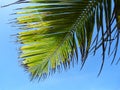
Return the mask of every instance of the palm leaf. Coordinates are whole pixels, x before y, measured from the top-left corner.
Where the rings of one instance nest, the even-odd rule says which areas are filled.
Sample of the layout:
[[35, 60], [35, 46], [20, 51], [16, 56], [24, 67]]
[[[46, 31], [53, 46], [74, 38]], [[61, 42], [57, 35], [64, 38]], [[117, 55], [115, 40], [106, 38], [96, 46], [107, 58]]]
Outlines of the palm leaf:
[[[104, 63], [107, 45], [110, 53], [110, 50], [111, 44], [113, 40], [111, 39], [115, 38], [116, 42], [115, 48], [116, 47], [118, 47], [119, 31], [119, 25], [120, 17], [118, 4], [119, 0], [115, 0], [115, 7], [113, 11], [112, 10], [112, 0], [58, 0], [32, 0], [28, 3], [32, 4], [32, 6], [30, 6], [22, 8], [18, 8], [19, 12], [15, 13], [22, 15], [15, 20], [17, 20], [17, 24], [21, 26], [18, 27], [23, 30], [22, 32], [18, 33], [18, 41], [22, 43], [23, 45], [20, 49], [22, 52], [20, 58], [24, 59], [22, 63], [25, 67], [27, 71], [31, 73], [33, 79], [36, 78], [44, 78], [48, 75], [51, 74], [57, 70], [64, 68], [65, 69], [69, 68], [74, 61], [78, 62], [79, 56], [78, 49], [81, 53], [81, 57], [82, 65], [83, 66], [89, 53], [89, 52], [93, 51], [95, 55], [97, 49], [101, 47], [102, 47], [102, 63], [101, 68], [99, 73], [99, 75], [101, 71]], [[114, 55], [113, 62], [116, 55], [117, 48], [116, 48], [112, 51], [113, 57]], [[106, 28], [104, 30], [103, 19], [104, 18], [103, 14], [105, 14], [105, 24]], [[95, 38], [93, 38], [93, 44], [91, 44], [92, 40], [93, 32], [96, 32]], [[117, 26], [114, 28], [111, 27], [115, 24], [113, 24], [117, 19]], [[95, 30], [94, 26], [98, 27]], [[116, 32], [115, 34], [113, 33]]]

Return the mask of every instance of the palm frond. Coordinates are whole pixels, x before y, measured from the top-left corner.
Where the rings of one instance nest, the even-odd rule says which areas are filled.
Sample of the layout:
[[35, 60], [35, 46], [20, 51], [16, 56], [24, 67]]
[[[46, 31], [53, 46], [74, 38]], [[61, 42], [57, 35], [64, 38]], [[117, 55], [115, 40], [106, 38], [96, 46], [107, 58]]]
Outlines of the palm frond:
[[[31, 73], [33, 79], [36, 78], [45, 78], [45, 77], [53, 72], [62, 68], [66, 69], [70, 67], [72, 62], [73, 64], [75, 59], [77, 62], [78, 60], [79, 55], [78, 51], [79, 49], [81, 53], [81, 57], [82, 65], [83, 66], [86, 60], [89, 53], [89, 52], [93, 51], [95, 55], [97, 49], [101, 47], [102, 47], [102, 63], [101, 68], [99, 73], [99, 75], [101, 71], [103, 66], [106, 54], [106, 49], [108, 45], [109, 51], [110, 53], [111, 48], [112, 38], [116, 40], [115, 50], [112, 51], [114, 57], [113, 60], [114, 61], [118, 45], [119, 39], [119, 25], [120, 17], [118, 4], [118, 0], [113, 1], [115, 2], [114, 10], [112, 12], [112, 4], [113, 0], [59, 0], [32, 0], [28, 3], [32, 3], [34, 5], [22, 8], [18, 8], [17, 10], [23, 10], [16, 13], [17, 14], [24, 15], [17, 18], [17, 24], [20, 24], [19, 28], [23, 30], [23, 31], [18, 34], [18, 41], [22, 43], [24, 45], [20, 48], [22, 52], [20, 58], [24, 59], [22, 63], [25, 67], [27, 71]], [[97, 32], [95, 38], [93, 38], [93, 44], [91, 44], [92, 40], [93, 32]], [[116, 19], [117, 23], [117, 25], [116, 25], [114, 23]], [[116, 28], [112, 28], [114, 24], [115, 25], [115, 27]], [[98, 27], [95, 30], [94, 26]], [[104, 20], [104, 14], [105, 16], [105, 23]], [[105, 29], [103, 28], [106, 27]]]

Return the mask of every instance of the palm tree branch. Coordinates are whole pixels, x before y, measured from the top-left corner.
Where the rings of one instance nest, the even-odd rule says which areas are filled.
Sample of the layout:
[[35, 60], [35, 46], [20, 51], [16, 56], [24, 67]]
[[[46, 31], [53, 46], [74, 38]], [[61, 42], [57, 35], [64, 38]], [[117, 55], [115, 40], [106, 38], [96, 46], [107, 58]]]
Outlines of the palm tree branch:
[[[71, 64], [69, 63], [74, 63], [74, 62], [73, 58], [77, 56], [76, 61], [78, 61], [78, 50], [80, 50], [81, 54], [82, 67], [83, 67], [87, 58], [89, 53], [92, 51], [95, 53], [98, 48], [102, 47], [102, 62], [100, 70], [98, 76], [101, 72], [104, 64], [108, 42], [109, 44], [109, 52], [111, 51], [110, 47], [111, 47], [114, 31], [117, 27], [119, 30], [119, 16], [119, 12], [118, 1], [116, 0], [115, 3], [115, 7], [112, 13], [112, 1], [106, 0], [100, 0], [96, 1], [92, 0], [68, 0], [70, 1], [62, 0], [58, 1], [58, 0], [32, 0], [28, 3], [34, 4], [33, 6], [29, 6], [22, 8], [18, 8], [19, 12], [15, 13], [16, 14], [24, 15], [19, 17], [15, 20], [17, 20], [18, 28], [22, 29], [23, 31], [18, 34], [18, 41], [22, 43], [24, 45], [20, 48], [21, 52], [22, 50], [20, 58], [23, 58], [23, 64], [27, 70], [31, 73], [33, 79], [34, 78], [39, 78], [47, 76], [50, 73], [54, 72], [59, 69], [56, 67], [64, 67], [64, 69], [67, 69]], [[115, 47], [117, 47], [118, 47], [118, 43], [119, 39], [118, 30], [115, 34], [116, 39], [117, 39]], [[112, 51], [114, 52], [114, 57], [112, 61], [113, 64], [117, 52], [116, 48]], [[114, 23], [116, 19], [117, 20], [117, 24], [114, 29], [111, 27]], [[96, 35], [93, 41], [93, 44], [91, 45], [92, 40], [93, 36], [92, 38], [94, 32], [96, 32]], [[103, 24], [103, 17], [105, 20], [105, 24]], [[96, 31], [94, 27], [94, 26], [96, 26]], [[105, 17], [102, 15], [105, 14]], [[103, 28], [106, 27], [106, 29]]]

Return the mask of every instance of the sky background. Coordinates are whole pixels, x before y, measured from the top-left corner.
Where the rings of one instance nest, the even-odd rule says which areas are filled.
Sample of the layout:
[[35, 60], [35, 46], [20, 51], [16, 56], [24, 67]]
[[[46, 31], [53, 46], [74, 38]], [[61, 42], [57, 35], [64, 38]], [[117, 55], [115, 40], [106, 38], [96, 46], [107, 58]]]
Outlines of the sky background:
[[[23, 67], [20, 66], [20, 59], [18, 59], [19, 53], [19, 44], [14, 41], [16, 41], [16, 37], [12, 36], [11, 35], [15, 34], [20, 31], [16, 27], [12, 27], [13, 24], [6, 24], [10, 21], [9, 20], [14, 18], [17, 16], [12, 16], [9, 14], [16, 12], [14, 9], [18, 8], [16, 7], [20, 7], [23, 5], [15, 5], [4, 8], [0, 8], [0, 90], [120, 90], [120, 62], [118, 65], [112, 64], [114, 65], [110, 65], [110, 58], [107, 58], [105, 62], [104, 69], [103, 69], [101, 74], [100, 77], [97, 77], [97, 75], [99, 71], [101, 60], [101, 55], [99, 54], [100, 50], [98, 53], [95, 57], [91, 56], [90, 55], [83, 69], [81, 71], [80, 68], [80, 64], [76, 65], [75, 67], [70, 69], [71, 70], [64, 71], [61, 73], [57, 73], [51, 76], [45, 80], [43, 81], [37, 82], [37, 80], [31, 81], [30, 82], [30, 77], [28, 73], [24, 71]], [[14, 0], [0, 0], [0, 6], [3, 5], [16, 1]]]

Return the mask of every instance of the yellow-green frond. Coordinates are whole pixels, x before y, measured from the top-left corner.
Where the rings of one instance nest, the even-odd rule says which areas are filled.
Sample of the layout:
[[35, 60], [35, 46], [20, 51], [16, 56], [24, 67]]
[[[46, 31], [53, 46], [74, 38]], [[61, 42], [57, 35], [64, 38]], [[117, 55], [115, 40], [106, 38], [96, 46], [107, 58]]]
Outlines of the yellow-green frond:
[[[120, 17], [119, 11], [120, 9], [118, 6], [118, 0], [112, 1], [114, 0], [32, 0], [29, 2], [31, 6], [23, 7], [16, 10], [20, 10], [15, 14], [23, 15], [19, 17], [17, 17], [17, 24], [21, 26], [18, 27], [23, 30], [22, 32], [18, 33], [18, 41], [22, 43], [23, 45], [20, 49], [22, 52], [20, 56], [20, 58], [24, 58], [22, 64], [26, 67], [27, 71], [31, 73], [33, 79], [36, 78], [45, 78], [45, 77], [53, 72], [62, 68], [66, 69], [70, 67], [72, 62], [73, 64], [73, 60], [78, 60], [78, 55], [82, 54], [81, 55], [82, 66], [84, 64], [89, 53], [89, 52], [93, 51], [95, 53], [98, 48], [102, 46], [102, 63], [100, 72], [101, 72], [104, 62], [105, 58], [106, 46], [109, 43], [108, 47], [110, 52], [110, 45], [112, 41], [111, 40], [113, 37], [113, 30], [112, 26], [116, 19], [118, 25], [116, 28], [120, 29], [119, 25]], [[93, 34], [96, 31], [95, 38], [93, 38], [93, 44], [91, 45]], [[113, 1], [115, 3], [114, 8], [115, 6], [114, 10], [111, 9], [113, 9], [112, 5]], [[116, 54], [116, 50], [113, 50], [114, 53]], [[114, 35], [117, 36], [118, 32]], [[80, 50], [80, 53], [78, 53], [78, 50]], [[117, 39], [117, 41], [119, 37], [118, 35]], [[93, 27], [96, 26], [96, 28]], [[118, 44], [115, 45], [118, 46]]]

